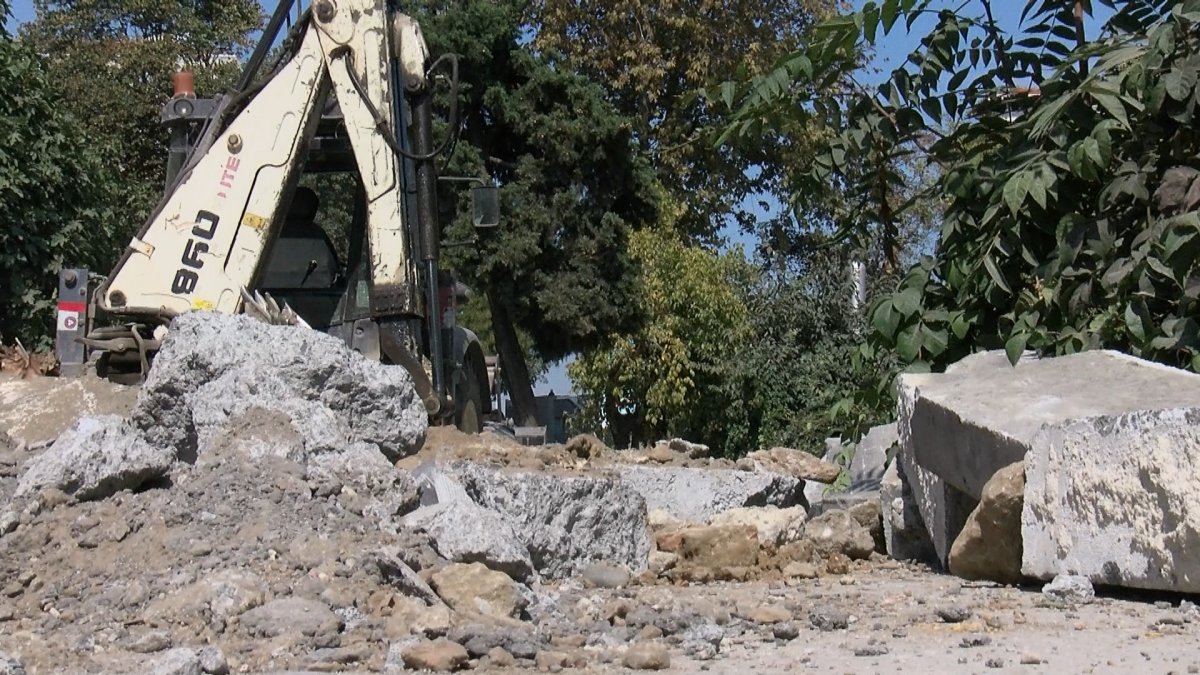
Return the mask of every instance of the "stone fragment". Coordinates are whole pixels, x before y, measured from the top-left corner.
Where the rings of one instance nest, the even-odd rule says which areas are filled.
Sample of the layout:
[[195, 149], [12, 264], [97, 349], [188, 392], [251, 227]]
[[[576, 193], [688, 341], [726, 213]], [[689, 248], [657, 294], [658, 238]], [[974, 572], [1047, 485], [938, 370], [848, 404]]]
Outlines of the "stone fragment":
[[433, 573], [431, 577], [431, 584], [442, 600], [454, 610], [471, 612], [496, 617], [518, 617], [529, 603], [516, 583], [506, 574], [490, 570], [481, 563], [455, 563]]
[[780, 546], [800, 539], [803, 535], [807, 514], [803, 506], [796, 506], [782, 509], [774, 506], [740, 507], [716, 514], [709, 520], [709, 524], [714, 526], [735, 525], [752, 526], [756, 528], [760, 544], [764, 546]]
[[202, 667], [201, 661], [196, 651], [188, 648], [175, 648], [166, 652], [153, 661], [153, 665], [147, 670], [148, 675], [201, 675], [205, 672]]
[[772, 626], [772, 635], [777, 639], [785, 641], [790, 641], [799, 637], [799, 627], [791, 621], [781, 623], [777, 623]]
[[691, 442], [680, 438], [673, 438], [665, 442], [670, 449], [683, 455], [691, 459], [698, 459], [710, 456], [710, 450], [709, 446], [703, 444]]
[[686, 528], [680, 532], [681, 541], [679, 551], [679, 561], [694, 567], [707, 568], [713, 570], [724, 570], [737, 567], [751, 567], [758, 563], [759, 546], [757, 532], [753, 526], [740, 525]]
[[444, 638], [439, 638], [435, 640], [420, 642], [403, 650], [402, 659], [405, 666], [413, 670], [439, 672], [448, 672], [460, 669], [467, 664], [469, 657], [466, 649], [460, 645]]
[[622, 658], [622, 665], [632, 670], [662, 670], [670, 667], [670, 655], [666, 648], [660, 644], [648, 642], [631, 645], [625, 652]]
[[449, 608], [443, 604], [427, 605], [421, 600], [407, 596], [396, 596], [390, 614], [385, 624], [385, 631], [390, 638], [397, 639], [409, 634], [423, 636], [430, 639], [445, 636], [452, 626], [453, 616]]
[[1042, 593], [1048, 598], [1057, 602], [1072, 604], [1087, 604], [1093, 601], [1095, 597], [1093, 585], [1087, 577], [1076, 575], [1068, 575], [1064, 574], [1056, 576], [1050, 583], [1043, 586]]
[[81, 500], [102, 499], [122, 490], [133, 489], [165, 475], [175, 459], [170, 450], [150, 445], [130, 424], [119, 416], [83, 417], [43, 453], [29, 461], [16, 489], [17, 496], [32, 495], [48, 488], [54, 488]]
[[976, 580], [989, 580], [1007, 584], [1017, 584], [1021, 579], [1022, 542], [1021, 537], [1021, 516], [1025, 483], [1024, 462], [1018, 462], [1000, 470], [985, 484], [979, 506], [970, 514], [966, 524], [952, 546], [949, 556], [949, 571], [959, 577]]
[[501, 647], [497, 646], [489, 650], [486, 655], [489, 666], [497, 668], [506, 668], [516, 666], [516, 659], [508, 651]]
[[354, 441], [374, 444], [392, 461], [417, 451], [423, 441], [428, 417], [407, 372], [401, 367], [383, 365], [349, 349], [341, 340], [317, 331], [288, 326], [270, 326], [245, 315], [230, 316], [212, 312], [190, 312], [175, 318], [139, 395], [131, 417], [153, 447], [172, 448], [180, 458], [190, 461], [198, 455], [209, 431], [253, 408], [281, 412], [303, 438], [307, 453], [331, 450]]
[[915, 560], [928, 563], [936, 561], [936, 553], [909, 484], [904, 478], [900, 468], [901, 463], [897, 457], [888, 467], [881, 482], [879, 499], [882, 513], [882, 525], [886, 553], [896, 560]]
[[787, 578], [810, 579], [818, 578], [818, 570], [816, 565], [810, 562], [793, 561], [786, 564], [782, 570], [782, 574]]
[[606, 563], [593, 563], [582, 569], [581, 576], [587, 584], [593, 587], [604, 588], [622, 588], [630, 583], [631, 577], [629, 570], [617, 565], [613, 565]]
[[833, 608], [823, 608], [810, 611], [809, 618], [811, 625], [821, 631], [826, 632], [845, 629], [849, 627], [849, 614], [842, 610]]
[[586, 476], [504, 471], [464, 462], [448, 468], [477, 504], [499, 513], [511, 523], [526, 547], [535, 570], [548, 579], [558, 579], [571, 576], [590, 563], [599, 562], [622, 565], [635, 574], [645, 570], [651, 546], [645, 501], [635, 492], [611, 479]]
[[642, 497], [648, 509], [666, 511], [675, 517], [687, 522], [704, 522], [716, 514], [736, 507], [769, 505], [784, 508], [803, 504], [803, 482], [793, 477], [766, 472], [667, 466], [640, 466], [621, 464], [611, 468], [611, 474]]
[[429, 534], [434, 547], [441, 556], [451, 561], [464, 563], [479, 562], [491, 569], [503, 572], [520, 581], [526, 581], [533, 573], [533, 566], [529, 554], [513, 526], [497, 512], [482, 507], [468, 500], [455, 500], [422, 507], [403, 518], [402, 525]]
[[566, 451], [582, 459], [592, 460], [603, 458], [613, 453], [601, 440], [591, 433], [577, 435], [568, 440], [564, 447]]
[[271, 638], [288, 634], [296, 634], [311, 638], [317, 646], [330, 646], [343, 626], [341, 619], [323, 603], [310, 599], [295, 597], [274, 600], [240, 615], [240, 624], [250, 635]]
[[847, 511], [830, 511], [808, 522], [805, 527], [805, 538], [812, 542], [815, 552], [825, 557], [841, 554], [853, 559], [867, 559], [874, 550], [875, 544], [870, 532], [860, 524]]
[[214, 646], [208, 646], [201, 649], [197, 652], [202, 671], [210, 675], [226, 675], [229, 671], [229, 666], [226, 657], [220, 649]]
[[26, 675], [26, 671], [20, 659], [7, 653], [0, 651], [0, 675]]
[[[823, 461], [838, 465], [848, 476], [849, 481], [844, 493], [833, 494], [869, 494], [879, 491], [887, 463], [889, 450], [899, 441], [896, 423], [891, 423], [871, 428], [850, 451], [848, 460], [840, 438], [832, 438], [826, 439]], [[811, 509], [825, 500], [827, 484], [809, 480], [804, 488], [805, 496]]]
[[845, 509], [855, 521], [869, 532], [875, 544], [875, 550], [882, 554], [886, 554], [886, 543], [884, 537], [880, 500], [877, 497], [856, 503]]
[[791, 448], [777, 447], [749, 453], [745, 459], [753, 463], [758, 470], [771, 472], [804, 480], [822, 483], [833, 483], [843, 470], [838, 465], [818, 458], [809, 453]]
[[[235, 570], [221, 570], [163, 597], [153, 600], [143, 612], [141, 618], [148, 624], [154, 626], [167, 626], [174, 623], [202, 621], [207, 617], [214, 617], [223, 621], [260, 606], [267, 601], [268, 593], [265, 584], [256, 574]], [[141, 598], [130, 604], [138, 604], [145, 598], [143, 589]]]
[[793, 618], [791, 613], [784, 608], [772, 605], [753, 605], [746, 607], [739, 607], [737, 613], [739, 617], [751, 622], [759, 624], [775, 624], [789, 621]]

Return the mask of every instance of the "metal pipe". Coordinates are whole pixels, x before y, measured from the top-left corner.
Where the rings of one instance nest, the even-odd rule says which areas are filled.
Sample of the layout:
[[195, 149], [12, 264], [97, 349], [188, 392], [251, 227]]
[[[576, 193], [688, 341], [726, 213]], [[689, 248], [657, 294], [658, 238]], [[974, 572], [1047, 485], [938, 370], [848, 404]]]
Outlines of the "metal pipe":
[[[440, 231], [437, 214], [436, 192], [437, 188], [436, 168], [432, 158], [415, 160], [415, 190], [418, 238], [420, 254], [423, 264], [429, 337], [430, 359], [432, 363], [434, 391], [443, 396], [447, 392], [444, 369], [444, 357], [441, 330], [442, 319], [439, 298], [439, 281]], [[419, 157], [427, 157], [432, 151], [432, 92], [426, 88], [410, 95], [410, 105], [413, 117], [412, 134], [413, 154]]]

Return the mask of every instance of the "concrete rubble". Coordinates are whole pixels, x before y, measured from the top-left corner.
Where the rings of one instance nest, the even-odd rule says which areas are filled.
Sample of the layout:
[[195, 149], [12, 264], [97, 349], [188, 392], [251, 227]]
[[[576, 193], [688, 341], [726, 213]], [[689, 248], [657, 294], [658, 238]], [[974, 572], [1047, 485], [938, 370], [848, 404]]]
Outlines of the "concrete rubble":
[[810, 507], [815, 509], [827, 499], [839, 507], [848, 503], [873, 499], [878, 495], [888, 463], [888, 453], [899, 440], [896, 423], [873, 426], [849, 452], [849, 462], [844, 461], [847, 455], [840, 438], [827, 438], [823, 461], [837, 465], [846, 475], [846, 484], [843, 490], [831, 492], [828, 482], [807, 481], [804, 493]]
[[[1013, 368], [996, 353], [975, 355], [943, 374], [904, 375], [900, 378], [898, 411], [901, 445], [898, 468], [939, 561], [955, 569], [953, 550], [978, 548], [981, 526], [1007, 531], [1006, 540], [972, 556], [1007, 560], [1020, 550], [1020, 575], [1046, 580], [1062, 575], [1080, 575], [1097, 584], [1179, 592], [1200, 592], [1200, 560], [1193, 552], [1200, 539], [1200, 490], [1193, 479], [1200, 471], [1200, 376], [1113, 352], [1096, 351], [1049, 359], [1027, 358]], [[989, 496], [984, 489], [1001, 468], [1024, 461], [1023, 488], [1013, 480]], [[885, 524], [895, 524], [895, 483], [884, 492]], [[1014, 581], [1011, 561], [985, 574], [997, 580]], [[972, 516], [983, 497], [985, 502], [1003, 501], [1004, 516], [987, 515], [988, 503]], [[1020, 524], [1019, 535], [1010, 522], [1018, 500], [1011, 491], [1019, 490]]]
[[[947, 580], [922, 565], [891, 562], [880, 551], [933, 549], [917, 493], [899, 461], [880, 482], [880, 499], [824, 500], [820, 515], [807, 510], [797, 462], [742, 470], [678, 439], [661, 444], [661, 453], [613, 451], [594, 438], [579, 437], [562, 446], [525, 447], [492, 433], [467, 436], [414, 415], [416, 396], [401, 369], [374, 364], [308, 331], [199, 314], [181, 318], [130, 415], [74, 415], [51, 442], [31, 444], [0, 432], [0, 673], [137, 672], [161, 673], [450, 671], [669, 669], [673, 672], [780, 672], [821, 662], [842, 673], [883, 668], [889, 649], [930, 671], [954, 670], [947, 658], [986, 654], [990, 664], [1014, 659], [1001, 636], [1046, 625], [1047, 612], [1071, 611], [1105, 631], [1145, 632], [1148, 619], [1124, 607], [1115, 618], [1098, 614], [1109, 601], [1088, 603], [1092, 580], [1064, 575], [1041, 594]], [[1194, 607], [1154, 617], [1162, 659], [1177, 659], [1195, 646], [1189, 627]], [[1093, 433], [1065, 425], [1063, 448], [1124, 438], [1105, 426]], [[1071, 670], [1078, 658], [1038, 652], [1037, 662]], [[980, 508], [976, 540], [988, 540], [995, 514]], [[1100, 654], [1111, 642], [1089, 632], [1076, 640]], [[1011, 522], [1012, 489], [1004, 489], [1004, 513]], [[1054, 644], [1073, 644], [1077, 631], [1066, 631]], [[208, 355], [205, 347], [226, 350], [225, 361]], [[1156, 428], [1140, 417], [1129, 429]], [[1047, 471], [1046, 486], [1067, 480]], [[1037, 468], [1030, 450], [1023, 475]], [[996, 481], [980, 492], [988, 505]]]

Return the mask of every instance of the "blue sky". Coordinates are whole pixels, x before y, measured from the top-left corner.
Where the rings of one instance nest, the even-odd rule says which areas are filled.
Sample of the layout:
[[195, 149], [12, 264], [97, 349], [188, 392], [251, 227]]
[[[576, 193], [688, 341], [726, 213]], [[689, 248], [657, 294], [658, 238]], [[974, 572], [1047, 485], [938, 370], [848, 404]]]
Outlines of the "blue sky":
[[[909, 53], [919, 45], [920, 39], [933, 23], [932, 17], [926, 20], [918, 21], [911, 33], [906, 33], [899, 25], [877, 45], [874, 62], [862, 73], [862, 81], [876, 83], [882, 81], [891, 70], [903, 62]], [[1015, 32], [1020, 26], [1020, 15], [1025, 3], [1023, 0], [1000, 0], [992, 4], [996, 21], [1005, 32]], [[551, 368], [550, 374], [534, 388], [540, 394], [552, 390], [559, 394], [571, 391], [571, 386], [563, 366]], [[34, 17], [33, 0], [14, 0], [11, 15], [6, 24], [10, 30]], [[730, 244], [741, 244], [748, 252], [752, 252], [756, 244], [753, 237], [740, 232], [735, 228], [727, 228], [723, 233]], [[982, 13], [977, 2], [937, 0], [932, 4], [935, 9], [948, 8], [954, 9], [965, 4], [972, 14]], [[1107, 17], [1108, 11], [1097, 5], [1097, 13], [1104, 13], [1088, 21], [1087, 31], [1093, 36], [1099, 25]], [[263, 3], [270, 11], [276, 4], [271, 0]], [[865, 0], [854, 0], [853, 4], [858, 9]]]

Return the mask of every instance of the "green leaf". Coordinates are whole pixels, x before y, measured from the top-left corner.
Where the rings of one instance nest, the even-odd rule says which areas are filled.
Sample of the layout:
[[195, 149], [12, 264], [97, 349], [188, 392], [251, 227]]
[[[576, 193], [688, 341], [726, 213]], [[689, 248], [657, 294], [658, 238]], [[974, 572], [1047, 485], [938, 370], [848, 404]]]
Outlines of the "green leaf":
[[994, 283], [1006, 292], [1011, 295], [1012, 291], [998, 267], [990, 252], [984, 256], [984, 266]]
[[910, 316], [917, 313], [920, 309], [921, 303], [922, 293], [919, 288], [911, 287], [896, 293], [893, 297], [892, 303], [897, 311], [904, 316]]
[[1003, 197], [1007, 206], [1013, 215], [1018, 215], [1024, 202], [1029, 190], [1029, 179], [1028, 175], [1024, 170], [1011, 175], [1005, 184], [1003, 191]]
[[1017, 364], [1025, 350], [1029, 337], [1028, 333], [1020, 332], [1011, 336], [1005, 343], [1005, 352], [1010, 363], [1014, 366]]
[[896, 353], [905, 364], [916, 360], [921, 348], [922, 337], [917, 324], [906, 327], [897, 337], [896, 346]]
[[885, 0], [883, 4], [881, 15], [885, 34], [889, 32], [894, 24], [899, 11], [899, 0]]

